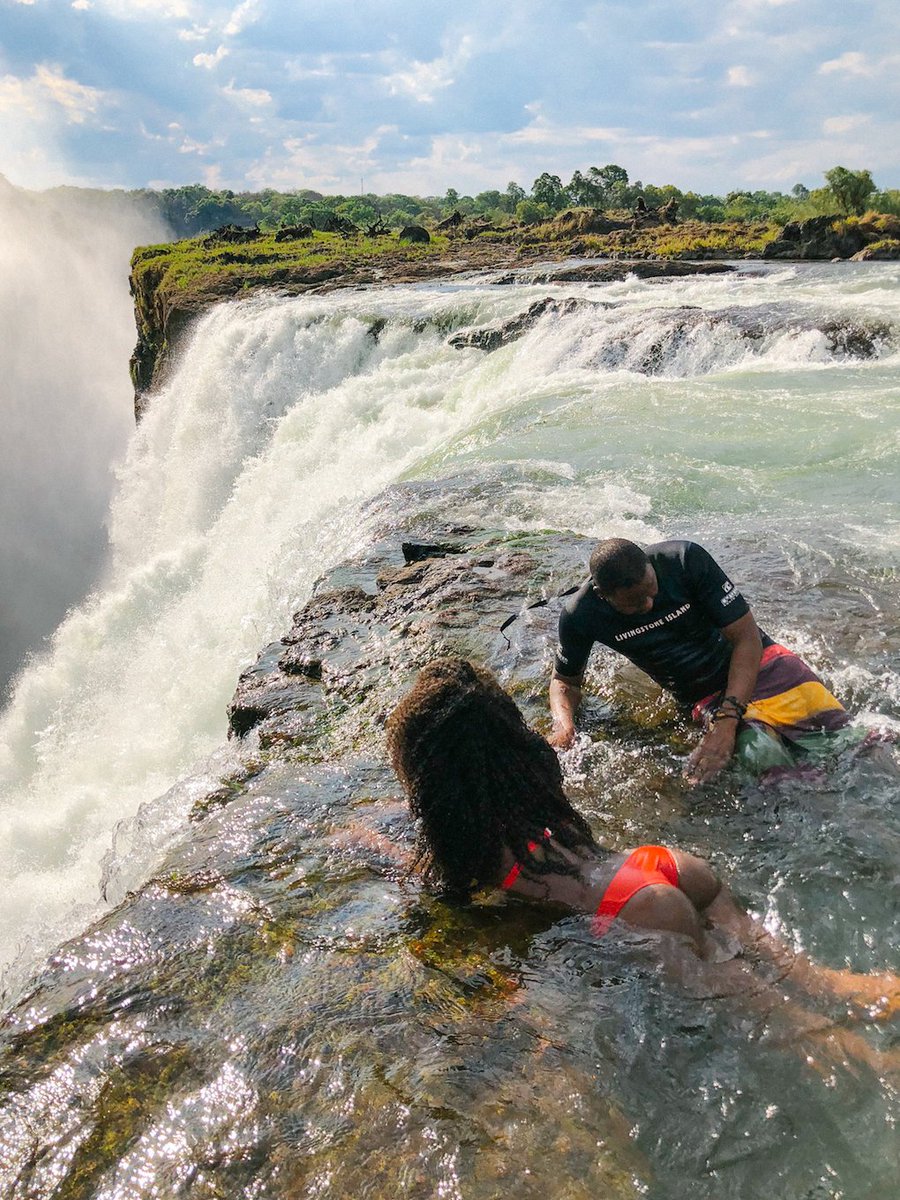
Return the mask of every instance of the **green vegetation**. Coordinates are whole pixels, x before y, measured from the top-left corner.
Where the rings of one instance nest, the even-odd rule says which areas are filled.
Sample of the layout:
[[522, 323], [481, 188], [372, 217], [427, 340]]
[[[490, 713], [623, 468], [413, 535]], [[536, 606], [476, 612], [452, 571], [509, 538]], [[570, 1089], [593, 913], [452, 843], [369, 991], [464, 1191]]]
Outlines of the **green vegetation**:
[[[559, 219], [531, 227], [528, 237], [551, 245], [572, 238], [574, 233], [581, 233], [577, 247], [580, 252], [596, 257], [653, 258], [700, 260], [709, 258], [732, 259], [761, 256], [767, 244], [775, 239], [780, 227], [771, 221], [761, 220], [706, 222], [695, 219], [680, 221], [676, 224], [635, 224], [624, 211], [605, 214], [610, 229], [602, 229], [603, 222], [592, 222], [587, 213], [577, 210]], [[587, 219], [578, 221], [582, 213]]]
[[188, 303], [259, 285], [268, 285], [297, 278], [307, 283], [323, 282], [338, 273], [346, 273], [383, 255], [410, 262], [438, 255], [447, 247], [447, 239], [437, 236], [426, 244], [399, 244], [394, 236], [367, 237], [363, 235], [350, 238], [334, 233], [313, 232], [310, 236], [276, 242], [274, 231], [248, 241], [224, 241], [209, 237], [199, 237], [137, 249], [132, 260], [133, 287], [144, 291], [146, 285], [161, 289], [171, 297]]
[[[631, 212], [641, 199], [650, 211], [675, 200], [679, 218], [714, 223], [734, 221], [769, 221], [780, 224], [821, 215], [860, 215], [864, 210], [900, 215], [900, 189], [878, 191], [870, 172], [837, 166], [825, 173], [826, 186], [811, 190], [798, 182], [789, 193], [739, 190], [720, 196], [629, 179], [628, 172], [616, 163], [575, 171], [568, 183], [546, 171], [533, 181], [530, 193], [517, 182], [509, 182], [503, 190], [489, 189], [470, 197], [450, 187], [442, 196], [419, 197], [400, 194], [328, 195], [303, 187], [291, 192], [235, 192], [230, 189], [213, 190], [197, 184], [157, 191], [145, 189], [124, 193], [135, 205], [153, 210], [169, 224], [176, 238], [192, 237], [231, 224], [271, 231], [303, 224], [324, 232], [335, 218], [350, 222], [362, 230], [396, 230], [412, 223], [431, 226], [455, 212], [468, 219], [479, 218], [497, 228], [538, 224], [571, 207]], [[95, 192], [100, 209], [114, 193]]]
[[854, 229], [858, 229], [870, 238], [891, 239], [900, 239], [900, 216], [881, 212], [868, 211], [860, 216], [851, 216], [835, 224], [836, 232], [843, 233], [849, 232]]
[[836, 166], [825, 174], [828, 186], [840, 206], [842, 213], [861, 215], [866, 209], [869, 198], [876, 189], [870, 171], [851, 171], [841, 166]]

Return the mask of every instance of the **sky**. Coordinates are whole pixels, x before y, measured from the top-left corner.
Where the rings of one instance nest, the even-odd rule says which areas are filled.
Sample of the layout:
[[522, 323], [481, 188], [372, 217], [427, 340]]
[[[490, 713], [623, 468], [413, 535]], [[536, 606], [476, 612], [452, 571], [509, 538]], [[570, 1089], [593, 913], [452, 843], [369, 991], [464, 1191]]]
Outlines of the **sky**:
[[834, 165], [870, 170], [879, 188], [900, 188], [900, 2], [894, 0], [468, 0], [278, 0], [0, 0], [0, 171], [13, 185], [37, 189], [60, 185], [157, 188], [194, 183], [240, 191], [314, 189], [327, 193], [390, 192], [440, 196], [450, 187], [469, 195], [517, 182], [527, 189], [544, 170], [568, 180], [573, 171], [617, 162], [633, 180], [719, 194], [738, 189], [790, 190], [793, 185], [823, 186], [823, 173]]

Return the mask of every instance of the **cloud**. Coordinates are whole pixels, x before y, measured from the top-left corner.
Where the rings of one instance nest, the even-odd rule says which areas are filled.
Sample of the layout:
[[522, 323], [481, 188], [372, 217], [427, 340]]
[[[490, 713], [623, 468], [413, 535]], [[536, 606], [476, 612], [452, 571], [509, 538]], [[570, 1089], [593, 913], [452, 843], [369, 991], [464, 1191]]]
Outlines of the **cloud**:
[[729, 68], [727, 72], [727, 82], [729, 86], [736, 87], [750, 87], [754, 85], [756, 81], [756, 77], [746, 66], [740, 65], [736, 65]]
[[319, 65], [310, 67], [306, 66], [299, 60], [287, 60], [284, 65], [284, 70], [287, 78], [292, 81], [299, 82], [310, 80], [333, 79], [338, 75], [338, 68], [334, 61], [323, 55], [318, 61]]
[[258, 18], [259, 0], [244, 0], [232, 13], [223, 30], [225, 36], [234, 37], [238, 35]]
[[221, 90], [223, 94], [243, 105], [248, 105], [252, 107], [261, 107], [271, 104], [273, 99], [272, 94], [264, 89], [236, 88], [233, 80]]
[[747, 184], [762, 187], [791, 184], [799, 180], [820, 184], [822, 175], [836, 163], [843, 163], [853, 169], [871, 169], [879, 187], [894, 187], [891, 176], [896, 180], [896, 149], [900, 135], [900, 120], [877, 122], [873, 120], [867, 123], [864, 144], [855, 129], [802, 139], [779, 139], [770, 152], [755, 159], [745, 159], [741, 164], [742, 177]]
[[[814, 184], [852, 143], [884, 187], [897, 186], [900, 158], [887, 133], [897, 71], [896, 0], [870, 0], [865, 12], [830, 10], [827, 22], [817, 18], [815, 0], [723, 0], [716, 8], [659, 0], [645, 6], [570, 0], [565, 19], [536, 0], [457, 0], [449, 7], [406, 0], [377, 5], [360, 0], [238, 0], [78, 0], [22, 6], [6, 0], [10, 26], [0, 70], [0, 145], [57, 145], [62, 178], [138, 187], [163, 178], [169, 186], [221, 177], [230, 186], [298, 186], [298, 178], [323, 190], [358, 190], [360, 174], [369, 186], [434, 193], [501, 187], [512, 177], [527, 185], [545, 170], [567, 179], [573, 170], [618, 161], [634, 178], [721, 193], [746, 185]], [[49, 63], [63, 63], [51, 79], [38, 74]], [[158, 140], [134, 133], [142, 128], [165, 135]], [[11, 114], [30, 126], [20, 137]]]
[[205, 39], [211, 31], [211, 26], [207, 25], [193, 25], [192, 27], [179, 30], [177, 34], [178, 38], [183, 41], [201, 41]]
[[144, 20], [148, 18], [178, 20], [191, 18], [195, 8], [205, 7], [203, 0], [128, 0], [95, 0], [95, 8], [119, 20]]
[[223, 45], [219, 45], [215, 52], [211, 54], [207, 53], [199, 53], [193, 57], [192, 61], [196, 66], [204, 68], [208, 70], [212, 70], [229, 54], [229, 50]]
[[393, 191], [381, 166], [382, 158], [406, 161], [422, 141], [403, 134], [395, 125], [380, 125], [356, 142], [324, 143], [319, 132], [308, 132], [269, 146], [262, 157], [249, 166], [245, 174], [246, 183], [255, 189], [273, 188], [285, 190], [307, 187], [323, 191], [354, 193], [359, 189], [361, 178], [365, 178], [366, 188]]
[[871, 114], [856, 114], [831, 117], [824, 120], [822, 125], [823, 131], [827, 134], [844, 134], [871, 122]]
[[900, 65], [900, 55], [891, 55], [873, 58], [857, 51], [848, 51], [837, 58], [823, 62], [819, 68], [819, 74], [840, 74], [854, 77], [873, 78], [886, 72], [896, 72]]
[[66, 78], [60, 65], [43, 63], [38, 65], [29, 80], [8, 74], [0, 79], [0, 111], [18, 112], [33, 119], [50, 121], [60, 114], [67, 124], [82, 124], [109, 100], [105, 92]]
[[[541, 113], [537, 112], [535, 118], [531, 123], [507, 136], [511, 145], [552, 146], [559, 145], [569, 147], [585, 146], [588, 157], [595, 152], [589, 148], [591, 143], [608, 144], [618, 142], [625, 134], [625, 130], [608, 127], [580, 125], [562, 126], [545, 118]], [[538, 106], [530, 106], [532, 111]]]
[[408, 95], [418, 102], [428, 104], [433, 103], [438, 92], [448, 88], [456, 82], [457, 75], [472, 57], [474, 52], [473, 38], [466, 34], [454, 51], [436, 58], [428, 62], [414, 61], [384, 77], [383, 85], [391, 95]]
[[821, 74], [839, 73], [852, 75], [867, 76], [874, 74], [874, 69], [862, 52], [849, 51], [837, 58], [827, 61], [820, 66], [819, 70]]
[[178, 152], [185, 155], [190, 154], [195, 154], [201, 156], [205, 156], [218, 149], [221, 149], [224, 144], [223, 139], [217, 138], [204, 143], [189, 137], [185, 136], [178, 148]]

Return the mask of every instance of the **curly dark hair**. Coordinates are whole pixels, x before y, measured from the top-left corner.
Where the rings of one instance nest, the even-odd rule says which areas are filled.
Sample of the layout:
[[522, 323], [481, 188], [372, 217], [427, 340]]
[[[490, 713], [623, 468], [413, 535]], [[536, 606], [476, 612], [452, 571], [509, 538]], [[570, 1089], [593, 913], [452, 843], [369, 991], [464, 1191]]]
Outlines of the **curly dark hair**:
[[499, 883], [505, 846], [509, 848], [526, 876], [531, 878], [552, 872], [574, 874], [578, 871], [548, 845], [542, 862], [529, 852], [528, 841], [543, 841], [545, 827], [552, 830], [555, 842], [573, 851], [597, 848], [588, 824], [565, 797], [557, 754], [544, 739], [527, 726], [517, 706], [489, 672], [460, 658], [441, 658], [423, 667], [412, 689], [388, 718], [387, 735], [390, 758], [420, 827], [415, 865], [422, 868], [427, 882], [454, 899], [467, 900], [475, 888]]

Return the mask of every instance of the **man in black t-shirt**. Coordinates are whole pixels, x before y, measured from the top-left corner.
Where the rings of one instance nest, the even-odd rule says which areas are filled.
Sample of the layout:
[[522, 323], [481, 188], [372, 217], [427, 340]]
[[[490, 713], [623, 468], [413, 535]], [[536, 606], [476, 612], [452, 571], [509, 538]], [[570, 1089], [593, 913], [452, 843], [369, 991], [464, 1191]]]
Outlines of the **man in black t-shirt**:
[[[596, 546], [590, 558], [590, 577], [567, 602], [559, 620], [559, 643], [550, 690], [550, 707], [555, 725], [549, 739], [558, 749], [570, 746], [575, 736], [574, 718], [582, 696], [582, 679], [592, 646], [598, 642], [624, 655], [684, 704], [696, 706], [695, 716], [706, 721], [706, 732], [689, 760], [688, 776], [697, 783], [714, 777], [733, 755], [738, 728], [751, 705], [755, 706], [747, 717], [768, 732], [804, 734], [811, 729], [837, 728], [847, 720], [843, 709], [805, 664], [758, 629], [747, 602], [707, 551], [691, 541], [671, 540], [642, 548], [624, 539], [607, 539]], [[784, 697], [791, 697], [790, 712], [795, 713], [797, 695], [809, 706], [794, 730], [783, 704]], [[767, 686], [757, 695], [757, 679], [766, 654]]]

